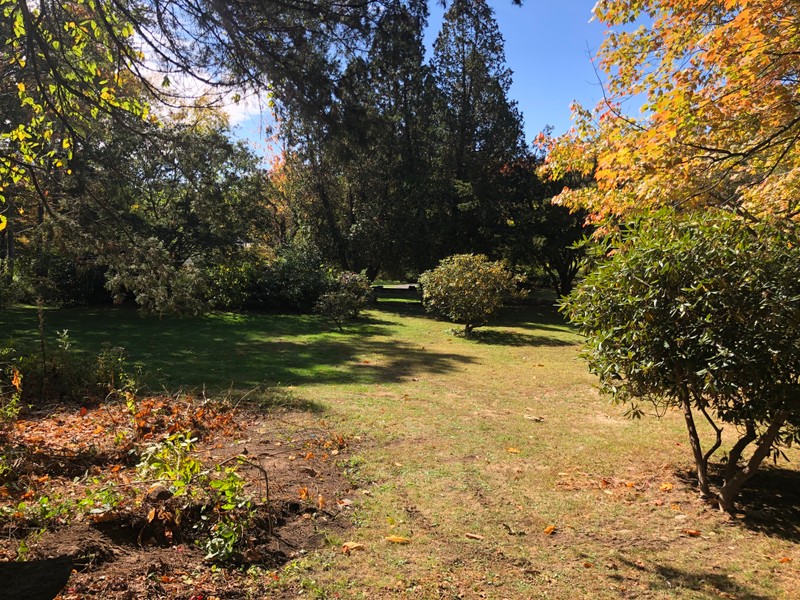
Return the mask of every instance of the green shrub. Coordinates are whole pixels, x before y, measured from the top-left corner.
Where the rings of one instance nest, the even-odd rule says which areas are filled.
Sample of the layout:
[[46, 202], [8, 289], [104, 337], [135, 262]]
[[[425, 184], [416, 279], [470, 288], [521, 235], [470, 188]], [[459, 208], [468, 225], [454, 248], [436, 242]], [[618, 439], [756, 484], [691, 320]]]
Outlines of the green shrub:
[[329, 290], [321, 295], [315, 306], [316, 312], [333, 320], [341, 332], [345, 320], [355, 319], [370, 300], [372, 293], [370, 283], [364, 275], [351, 272], [341, 272], [331, 285]]
[[[563, 310], [587, 338], [585, 354], [591, 371], [599, 376], [601, 390], [618, 402], [629, 403], [631, 416], [641, 416], [640, 402], [652, 403], [658, 410], [674, 406], [684, 412], [702, 496], [715, 499], [723, 510], [731, 510], [737, 493], [769, 453], [778, 454], [781, 445], [800, 440], [800, 308], [800, 249], [795, 238], [766, 223], [746, 222], [719, 211], [681, 217], [667, 211], [628, 226], [626, 234], [595, 250], [596, 267], [564, 303]], [[728, 452], [722, 485], [712, 494], [707, 462], [721, 445], [723, 429], [735, 440]], [[703, 449], [694, 423], [698, 413], [716, 433], [711, 447]], [[744, 451], [752, 446], [752, 454], [744, 461]]]
[[429, 311], [445, 317], [454, 322], [464, 324], [464, 334], [468, 337], [474, 328], [485, 324], [491, 316], [503, 303], [506, 298], [517, 296], [517, 278], [500, 262], [490, 262], [485, 255], [461, 254], [443, 259], [435, 269], [427, 271], [420, 276], [419, 281], [422, 286], [424, 307]]

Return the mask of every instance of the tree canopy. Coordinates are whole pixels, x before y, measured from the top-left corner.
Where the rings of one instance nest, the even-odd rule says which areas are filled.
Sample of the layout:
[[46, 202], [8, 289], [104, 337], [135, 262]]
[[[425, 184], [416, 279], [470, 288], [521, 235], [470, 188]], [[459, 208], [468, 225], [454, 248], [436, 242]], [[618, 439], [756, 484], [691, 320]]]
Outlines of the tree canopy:
[[[785, 219], [797, 219], [800, 195], [800, 92], [797, 66], [800, 53], [800, 6], [792, 0], [716, 0], [705, 2], [686, 0], [600, 0], [593, 14], [610, 27], [596, 60], [606, 80], [606, 98], [592, 111], [575, 106], [575, 127], [557, 140], [540, 139], [549, 149], [547, 170], [552, 177], [572, 170], [595, 176], [596, 187], [564, 191], [559, 198], [569, 206], [584, 206], [600, 216], [659, 206], [720, 205], [756, 215], [772, 214]], [[638, 117], [622, 112], [628, 100], [644, 103]]]

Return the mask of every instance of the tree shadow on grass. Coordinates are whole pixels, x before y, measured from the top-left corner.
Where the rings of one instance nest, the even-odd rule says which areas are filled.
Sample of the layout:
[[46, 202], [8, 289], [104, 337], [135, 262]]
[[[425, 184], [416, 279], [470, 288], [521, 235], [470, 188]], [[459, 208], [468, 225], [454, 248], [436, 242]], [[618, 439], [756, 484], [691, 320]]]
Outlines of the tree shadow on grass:
[[545, 335], [539, 335], [523, 333], [512, 331], [505, 331], [493, 329], [481, 329], [473, 331], [471, 335], [468, 339], [483, 344], [513, 346], [548, 346], [552, 347], [569, 346], [574, 345], [574, 342], [568, 341]]
[[[732, 580], [727, 573], [704, 571], [700, 569], [684, 570], [669, 566], [656, 564], [649, 566], [622, 558], [621, 562], [630, 568], [651, 574], [655, 580], [649, 584], [650, 589], [654, 591], [674, 593], [676, 589], [685, 589], [716, 596], [734, 597], [740, 600], [769, 600], [770, 596], [766, 596], [755, 591]], [[611, 578], [622, 579], [619, 575]]]
[[[54, 332], [68, 328], [73, 346], [89, 356], [95, 356], [104, 344], [125, 347], [130, 365], [141, 364], [146, 374], [159, 374], [144, 381], [153, 390], [204, 389], [212, 393], [249, 390], [265, 385], [344, 384], [370, 384], [402, 381], [424, 373], [443, 374], [475, 360], [465, 355], [427, 351], [417, 344], [397, 339], [387, 321], [375, 316], [348, 324], [344, 333], [332, 332], [329, 321], [313, 315], [222, 314], [199, 317], [143, 317], [134, 310], [105, 308], [47, 311], [45, 321], [51, 344], [55, 344]], [[14, 309], [0, 316], [0, 330], [16, 336], [20, 350], [36, 350], [36, 309]]]
[[[741, 513], [736, 521], [748, 529], [774, 537], [800, 544], [800, 472], [770, 465], [761, 467], [741, 491], [736, 501], [737, 508]], [[722, 467], [718, 465], [710, 465], [710, 475], [713, 486], [722, 485]], [[677, 473], [678, 477], [691, 486], [697, 486], [696, 473], [687, 470]]]

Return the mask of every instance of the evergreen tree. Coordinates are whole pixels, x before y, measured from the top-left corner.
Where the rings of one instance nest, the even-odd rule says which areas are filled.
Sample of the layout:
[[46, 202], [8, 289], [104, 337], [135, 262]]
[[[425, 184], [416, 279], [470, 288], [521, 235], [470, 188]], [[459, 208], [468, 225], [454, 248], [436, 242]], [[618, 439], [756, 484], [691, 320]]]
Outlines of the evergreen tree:
[[445, 14], [442, 28], [435, 43], [432, 66], [438, 92], [435, 110], [437, 126], [437, 160], [438, 190], [433, 206], [442, 229], [440, 255], [459, 251], [477, 251], [492, 252], [492, 232], [506, 221], [503, 206], [504, 172], [509, 165], [524, 154], [522, 119], [514, 103], [507, 98], [511, 82], [511, 71], [506, 67], [503, 40], [491, 9], [484, 0], [455, 0]]

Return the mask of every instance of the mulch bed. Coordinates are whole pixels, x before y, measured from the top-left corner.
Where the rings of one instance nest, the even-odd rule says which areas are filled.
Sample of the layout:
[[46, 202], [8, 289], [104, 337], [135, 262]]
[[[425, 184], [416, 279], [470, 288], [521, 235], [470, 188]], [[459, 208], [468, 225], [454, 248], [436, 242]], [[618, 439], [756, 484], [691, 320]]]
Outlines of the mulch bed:
[[[340, 537], [349, 528], [353, 489], [339, 466], [351, 444], [312, 415], [291, 410], [251, 411], [181, 395], [135, 400], [131, 398], [89, 406], [57, 405], [24, 415], [0, 433], [0, 561], [32, 560], [69, 555], [76, 567], [59, 598], [63, 600], [170, 598], [203, 600], [263, 597], [295, 597], [291, 581], [283, 577], [283, 565], [326, 543], [326, 537]], [[233, 468], [246, 482], [244, 490], [252, 498], [247, 522], [230, 558], [213, 563], [202, 546], [214, 530], [206, 521], [222, 512], [219, 499], [212, 506], [202, 490], [178, 494], [168, 481], [145, 480], [137, 466], [144, 449], [185, 431], [196, 440], [190, 453], [206, 473], [224, 473], [224, 468]]]

